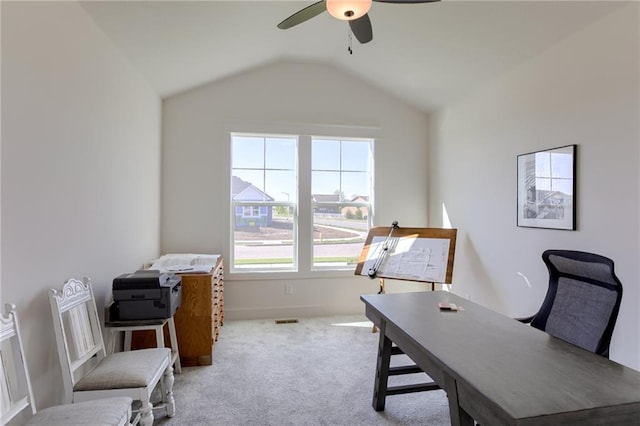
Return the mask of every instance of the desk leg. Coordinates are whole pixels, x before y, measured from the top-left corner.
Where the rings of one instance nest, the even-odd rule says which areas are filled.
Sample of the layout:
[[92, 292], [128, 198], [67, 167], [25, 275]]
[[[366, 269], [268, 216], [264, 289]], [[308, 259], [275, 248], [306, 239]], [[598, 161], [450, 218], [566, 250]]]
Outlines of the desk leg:
[[162, 325], [155, 327], [156, 337], [156, 347], [159, 348], [165, 348], [164, 340], [163, 325]]
[[449, 402], [449, 407], [451, 423], [452, 426], [473, 426], [474, 422], [470, 415], [459, 405], [456, 381], [450, 377], [445, 377], [446, 386], [446, 390]]
[[106, 349], [107, 355], [112, 354], [115, 352], [116, 339], [116, 333], [118, 333], [114, 330], [109, 328], [107, 331], [107, 347]]
[[175, 327], [175, 323], [173, 317], [170, 317], [168, 320], [169, 333], [170, 337], [170, 341], [172, 349], [172, 359], [174, 360], [174, 364], [175, 372], [179, 374], [181, 373], [181, 364], [178, 347], [177, 338]]
[[384, 411], [387, 390], [392, 343], [390, 339], [386, 337], [385, 333], [386, 323], [383, 321], [380, 326], [379, 331], [380, 332], [376, 371], [375, 382], [374, 380], [373, 406], [376, 411]]
[[132, 331], [130, 330], [125, 330], [125, 333], [123, 349], [125, 351], [129, 351], [131, 350], [132, 338]]

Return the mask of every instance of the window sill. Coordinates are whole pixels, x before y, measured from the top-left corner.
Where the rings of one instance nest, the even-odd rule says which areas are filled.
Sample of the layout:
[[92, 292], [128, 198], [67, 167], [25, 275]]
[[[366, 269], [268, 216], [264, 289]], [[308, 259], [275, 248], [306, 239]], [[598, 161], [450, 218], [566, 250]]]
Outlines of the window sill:
[[230, 281], [281, 280], [292, 279], [314, 279], [337, 278], [344, 278], [357, 277], [354, 273], [353, 269], [348, 270], [325, 270], [303, 271], [279, 271], [233, 272], [225, 272], [225, 280]]

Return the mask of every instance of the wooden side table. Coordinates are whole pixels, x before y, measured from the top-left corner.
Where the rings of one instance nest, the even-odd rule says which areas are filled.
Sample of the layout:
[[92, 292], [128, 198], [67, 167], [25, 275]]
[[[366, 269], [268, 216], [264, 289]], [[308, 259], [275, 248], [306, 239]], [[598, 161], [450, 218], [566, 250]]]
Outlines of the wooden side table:
[[165, 347], [163, 327], [168, 324], [171, 347], [172, 361], [176, 373], [181, 373], [181, 365], [175, 328], [175, 323], [173, 317], [165, 319], [119, 321], [110, 321], [108, 314], [105, 318], [105, 326], [108, 332], [107, 352], [112, 354], [115, 350], [116, 338], [118, 333], [124, 332], [124, 345], [123, 350], [127, 351], [131, 350], [132, 334], [133, 331], [147, 330], [154, 330], [156, 335], [156, 345], [159, 349]]

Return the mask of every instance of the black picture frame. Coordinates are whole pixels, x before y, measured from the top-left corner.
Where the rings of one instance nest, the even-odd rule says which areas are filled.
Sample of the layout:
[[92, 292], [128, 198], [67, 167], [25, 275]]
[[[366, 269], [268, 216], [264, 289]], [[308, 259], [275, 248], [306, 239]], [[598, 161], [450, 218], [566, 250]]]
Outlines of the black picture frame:
[[523, 154], [517, 156], [517, 226], [565, 230], [576, 230], [576, 161], [577, 145], [569, 145], [560, 147]]

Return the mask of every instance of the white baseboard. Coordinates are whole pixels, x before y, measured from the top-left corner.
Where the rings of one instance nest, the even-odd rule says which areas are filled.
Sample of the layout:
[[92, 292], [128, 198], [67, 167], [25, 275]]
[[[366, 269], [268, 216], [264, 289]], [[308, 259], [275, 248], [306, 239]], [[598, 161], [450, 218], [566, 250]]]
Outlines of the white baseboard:
[[315, 305], [303, 306], [281, 307], [257, 308], [225, 309], [225, 319], [234, 320], [263, 319], [294, 318], [303, 318], [327, 316], [338, 315], [364, 315], [364, 305], [360, 304], [355, 306], [341, 306]]

